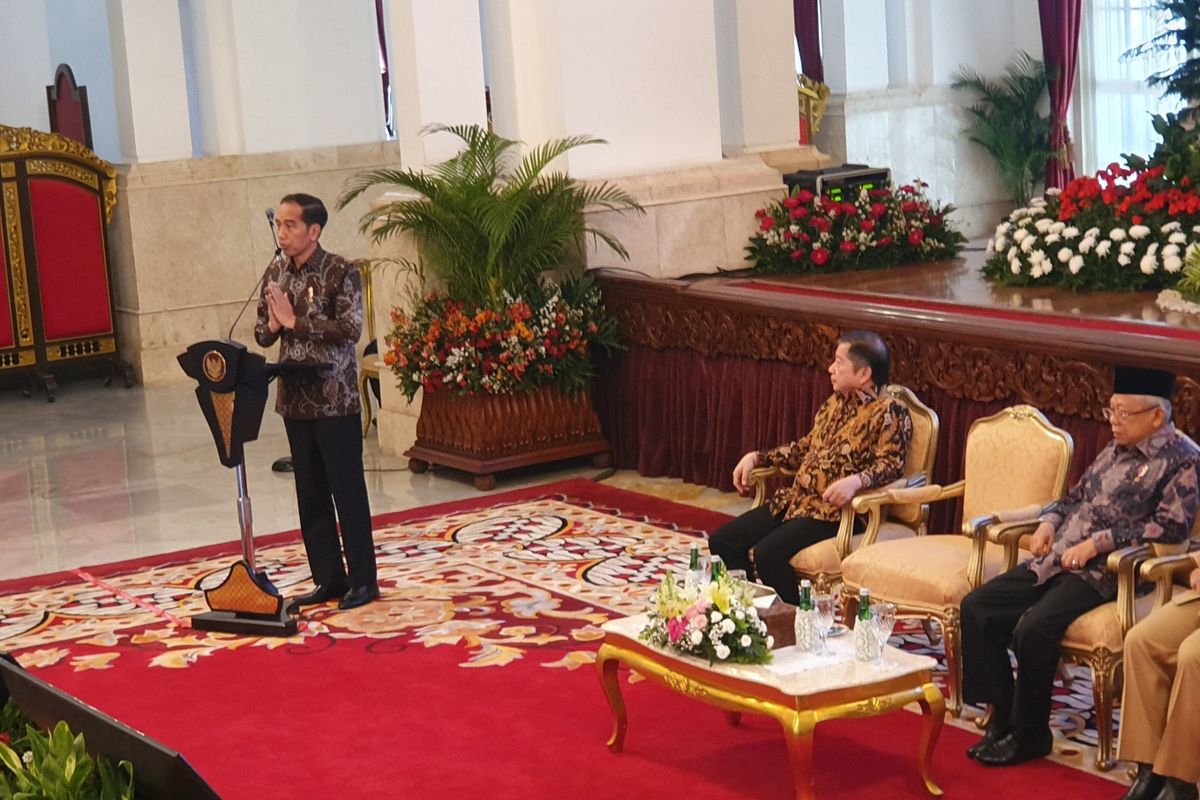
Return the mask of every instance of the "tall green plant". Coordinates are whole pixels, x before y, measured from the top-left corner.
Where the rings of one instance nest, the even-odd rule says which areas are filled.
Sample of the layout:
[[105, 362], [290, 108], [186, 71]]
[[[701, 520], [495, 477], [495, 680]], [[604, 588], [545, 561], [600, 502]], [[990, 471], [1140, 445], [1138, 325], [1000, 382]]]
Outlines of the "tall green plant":
[[952, 89], [976, 92], [979, 100], [967, 109], [971, 121], [967, 131], [969, 140], [980, 146], [992, 156], [1000, 172], [1005, 191], [1018, 207], [1025, 206], [1042, 181], [1047, 161], [1058, 153], [1049, 147], [1050, 117], [1039, 110], [1047, 91], [1047, 71], [1044, 63], [1033, 58], [1021, 50], [1006, 67], [1004, 76], [997, 79], [987, 78], [968, 67], [960, 67], [952, 77]]
[[[1125, 52], [1121, 59], [1129, 59], [1170, 52], [1180, 52], [1185, 59], [1175, 67], [1154, 73], [1147, 77], [1146, 82], [1152, 88], [1162, 87], [1164, 96], [1177, 96], [1186, 104], [1200, 101], [1200, 0], [1161, 0], [1156, 5], [1164, 22], [1164, 28], [1148, 41]], [[1193, 122], [1200, 121], [1200, 107], [1193, 106], [1181, 112], [1182, 119]]]
[[379, 187], [404, 192], [409, 196], [372, 207], [360, 220], [360, 231], [378, 243], [406, 231], [417, 237], [423, 267], [443, 282], [449, 295], [459, 301], [495, 308], [503, 304], [505, 294], [517, 295], [534, 288], [545, 271], [563, 267], [570, 256], [582, 253], [587, 236], [604, 243], [626, 261], [629, 254], [615, 237], [586, 223], [583, 213], [589, 206], [612, 210], [643, 210], [628, 192], [605, 182], [585, 184], [549, 167], [555, 160], [576, 147], [605, 142], [589, 136], [573, 136], [546, 142], [521, 155], [518, 143], [475, 125], [434, 125], [424, 133], [450, 132], [464, 143], [457, 155], [424, 171], [384, 169], [368, 171], [350, 180], [337, 203], [340, 209], [369, 189]]

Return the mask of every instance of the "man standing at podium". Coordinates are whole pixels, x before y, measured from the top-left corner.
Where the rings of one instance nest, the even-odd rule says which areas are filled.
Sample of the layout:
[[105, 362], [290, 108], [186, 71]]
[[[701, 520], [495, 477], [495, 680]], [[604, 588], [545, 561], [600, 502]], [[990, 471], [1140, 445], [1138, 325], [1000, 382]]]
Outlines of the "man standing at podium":
[[281, 256], [267, 268], [254, 337], [263, 348], [280, 341], [279, 363], [328, 363], [333, 367], [313, 373], [282, 373], [278, 379], [276, 411], [283, 417], [292, 457], [301, 528], [315, 589], [290, 601], [290, 607], [323, 603], [337, 598], [343, 611], [363, 605], [379, 598], [370, 511], [364, 476], [355, 344], [361, 335], [363, 315], [361, 277], [356, 267], [345, 259], [322, 249], [318, 241], [329, 216], [321, 200], [308, 194], [290, 194], [282, 198], [274, 216]]

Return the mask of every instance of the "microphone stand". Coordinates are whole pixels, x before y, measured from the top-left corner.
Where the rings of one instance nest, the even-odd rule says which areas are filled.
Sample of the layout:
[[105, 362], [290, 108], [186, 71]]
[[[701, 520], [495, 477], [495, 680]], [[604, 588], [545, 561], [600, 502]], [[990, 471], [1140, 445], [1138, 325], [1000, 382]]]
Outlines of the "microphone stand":
[[282, 253], [277, 237], [274, 224], [275, 211], [269, 208], [265, 213], [275, 246], [274, 254], [272, 260], [260, 275], [242, 307], [230, 328], [226, 338], [231, 339], [236, 326], [245, 312], [250, 303], [258, 294], [263, 281], [271, 267], [281, 257]]

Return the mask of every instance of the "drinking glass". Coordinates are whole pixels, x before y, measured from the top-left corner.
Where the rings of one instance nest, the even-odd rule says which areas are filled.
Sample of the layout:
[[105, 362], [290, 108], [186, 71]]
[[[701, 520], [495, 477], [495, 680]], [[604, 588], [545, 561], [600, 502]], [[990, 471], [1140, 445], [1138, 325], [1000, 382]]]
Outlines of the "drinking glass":
[[813, 599], [814, 618], [820, 643], [819, 654], [824, 655], [829, 655], [826, 642], [827, 637], [833, 625], [835, 612], [833, 599], [830, 594], [816, 594]]
[[895, 666], [895, 662], [884, 661], [883, 656], [884, 648], [894, 629], [896, 620], [895, 616], [896, 610], [894, 604], [887, 602], [876, 602], [871, 606], [872, 616], [871, 623], [873, 632], [878, 645], [873, 664], [877, 668], [889, 668]]

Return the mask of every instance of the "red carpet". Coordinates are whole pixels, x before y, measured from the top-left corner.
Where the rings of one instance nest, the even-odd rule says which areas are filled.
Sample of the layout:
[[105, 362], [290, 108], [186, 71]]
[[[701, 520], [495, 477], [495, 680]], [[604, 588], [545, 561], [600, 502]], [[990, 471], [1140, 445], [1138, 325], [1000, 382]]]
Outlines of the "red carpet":
[[[225, 799], [260, 800], [308, 797], [415, 798], [746, 798], [791, 798], [790, 772], [778, 725], [769, 719], [744, 717], [740, 728], [728, 727], [721, 712], [641, 681], [624, 686], [630, 721], [625, 753], [611, 754], [604, 745], [612, 723], [592, 665], [600, 622], [641, 609], [663, 567], [686, 559], [683, 535], [708, 530], [724, 516], [582, 481], [381, 517], [376, 526], [384, 601], [349, 613], [326, 607], [307, 614], [308, 631], [288, 642], [205, 634], [171, 626], [149, 611], [59, 574], [51, 581], [24, 581], [24, 593], [5, 596], [4, 609], [19, 601], [28, 614], [6, 613], [0, 624], [0, 649], [12, 649], [37, 674], [182, 752]], [[816, 792], [827, 798], [922, 797], [914, 759], [920, 716], [901, 711], [880, 718], [823, 723], [816, 730]], [[961, 753], [976, 737], [947, 725], [939, 744], [933, 775], [950, 797], [1018, 797], [1034, 792], [1051, 796], [1117, 798], [1123, 787], [1047, 761], [999, 771], [979, 767]], [[160, 612], [183, 617], [198, 610], [196, 599], [181, 592], [228, 559], [203, 552], [184, 558], [178, 554], [87, 571]], [[261, 550], [282, 583], [295, 574], [298, 546], [285, 536]]]

